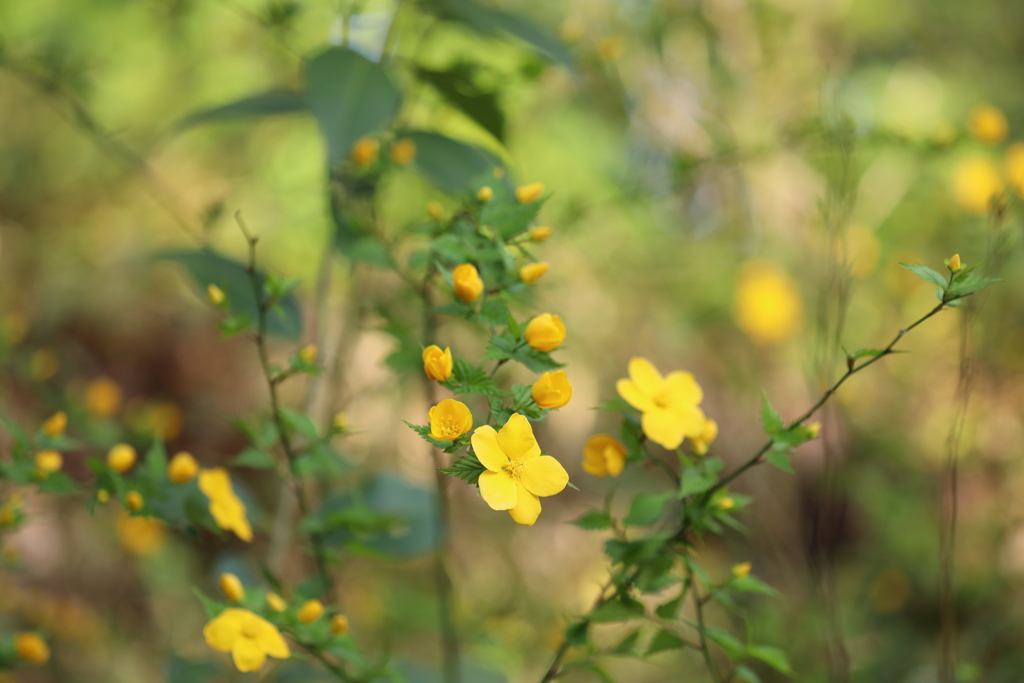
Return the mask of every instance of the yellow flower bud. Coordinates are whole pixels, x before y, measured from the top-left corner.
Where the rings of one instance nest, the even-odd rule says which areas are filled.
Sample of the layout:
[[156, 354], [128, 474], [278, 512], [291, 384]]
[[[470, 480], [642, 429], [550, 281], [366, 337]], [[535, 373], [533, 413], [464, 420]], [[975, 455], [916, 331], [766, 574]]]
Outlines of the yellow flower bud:
[[109, 378], [101, 377], [90, 382], [85, 391], [85, 397], [86, 409], [92, 414], [98, 417], [111, 417], [119, 411], [123, 398], [122, 392], [118, 384]]
[[334, 635], [343, 636], [347, 634], [349, 630], [349, 621], [346, 615], [338, 614], [333, 617], [330, 622], [330, 630]]
[[175, 484], [183, 484], [188, 482], [195, 478], [199, 469], [196, 459], [189, 452], [179, 452], [173, 456], [167, 467], [167, 475], [171, 482]]
[[62, 454], [54, 450], [43, 450], [35, 454], [35, 462], [37, 469], [44, 473], [47, 473], [59, 471], [63, 465], [63, 459]]
[[298, 355], [299, 355], [300, 360], [307, 364], [311, 364], [315, 363], [318, 357], [318, 347], [314, 344], [308, 344], [301, 348]]
[[968, 127], [972, 135], [981, 142], [989, 144], [997, 144], [1005, 140], [1008, 132], [1008, 124], [1005, 116], [1000, 109], [988, 104], [980, 104], [973, 108], [969, 116]]
[[307, 624], [311, 623], [320, 618], [324, 611], [324, 606], [319, 600], [313, 599], [306, 602], [298, 611], [297, 616], [300, 622]]
[[23, 632], [17, 634], [15, 638], [15, 650], [19, 658], [31, 664], [39, 666], [46, 664], [50, 657], [50, 650], [48, 645], [38, 634], [30, 632]]
[[959, 254], [955, 254], [948, 260], [948, 268], [951, 273], [955, 273], [959, 272], [962, 268], [961, 260]]
[[349, 419], [347, 413], [343, 412], [337, 412], [333, 418], [332, 423], [334, 429], [339, 432], [346, 431], [349, 425]]
[[104, 505], [108, 503], [110, 499], [110, 493], [105, 489], [98, 489], [96, 493], [96, 499], [99, 504]]
[[272, 592], [266, 593], [266, 600], [269, 607], [276, 612], [284, 612], [287, 608], [287, 604], [280, 596]]
[[428, 414], [430, 429], [430, 436], [439, 441], [451, 441], [471, 430], [473, 426], [473, 417], [471, 412], [465, 404], [453, 399], [445, 399], [431, 408]]
[[612, 436], [605, 434], [598, 434], [588, 439], [584, 447], [584, 454], [583, 469], [588, 473], [598, 477], [613, 476], [618, 476], [624, 468], [627, 451], [624, 445]]
[[745, 578], [750, 574], [752, 567], [750, 562], [738, 563], [732, 567], [732, 572], [733, 576], [740, 579]]
[[467, 263], [458, 266], [452, 271], [453, 284], [456, 296], [461, 300], [467, 303], [474, 301], [481, 296], [484, 288], [484, 284], [475, 266]]
[[232, 573], [222, 573], [219, 578], [219, 585], [222, 592], [228, 599], [235, 602], [239, 602], [243, 600], [245, 596], [245, 590], [239, 578]]
[[700, 435], [691, 439], [691, 445], [693, 453], [697, 455], [702, 455], [706, 454], [710, 446], [718, 436], [718, 424], [713, 419], [707, 419], [703, 430]]
[[225, 300], [225, 293], [215, 284], [209, 283], [207, 289], [208, 299], [213, 306], [220, 306]]
[[525, 332], [525, 338], [529, 346], [540, 351], [550, 351], [556, 348], [564, 341], [566, 334], [566, 329], [560, 317], [549, 313], [545, 313], [532, 319], [527, 326]]
[[433, 200], [428, 203], [426, 208], [428, 214], [431, 219], [438, 220], [444, 215], [444, 210], [442, 205], [437, 200]]
[[561, 370], [554, 372], [546, 372], [532, 385], [531, 394], [534, 400], [541, 409], [556, 409], [564, 407], [570, 400], [572, 395], [572, 387], [567, 378], [566, 372]]
[[132, 468], [136, 461], [136, 450], [130, 445], [121, 443], [116, 445], [109, 450], [107, 457], [107, 462], [110, 467], [117, 472], [123, 473]]
[[599, 59], [607, 62], [614, 61], [620, 58], [625, 51], [625, 43], [622, 37], [618, 36], [609, 36], [600, 40], [597, 44], [595, 50]]
[[721, 510], [727, 510], [731, 509], [735, 507], [735, 503], [734, 499], [728, 496], [724, 496], [717, 503], [718, 508]]
[[492, 188], [488, 186], [484, 186], [478, 191], [476, 195], [477, 199], [481, 202], [489, 202], [493, 197], [493, 192]]
[[379, 143], [376, 139], [364, 137], [358, 140], [354, 145], [352, 149], [351, 156], [352, 160], [356, 166], [363, 167], [371, 164], [375, 162], [379, 155]]
[[821, 426], [821, 422], [814, 422], [805, 426], [810, 433], [810, 438], [814, 439], [818, 438]]
[[127, 507], [134, 512], [138, 512], [142, 510], [144, 506], [144, 497], [137, 491], [132, 490], [127, 493], [126, 497]]
[[412, 162], [416, 158], [417, 148], [415, 142], [409, 139], [399, 139], [391, 147], [389, 151], [389, 156], [393, 162], [402, 165], [406, 165]]
[[544, 275], [549, 270], [549, 264], [546, 262], [538, 262], [525, 265], [519, 270], [520, 279], [524, 282], [529, 284], [534, 282]]
[[453, 367], [453, 360], [450, 348], [446, 347], [443, 352], [437, 345], [430, 345], [423, 350], [422, 357], [425, 373], [430, 380], [435, 381], [445, 381], [451, 376]]
[[1, 508], [0, 509], [0, 529], [10, 527], [14, 524], [15, 518], [15, 508], [8, 504]]
[[515, 193], [517, 200], [522, 204], [527, 204], [536, 201], [544, 191], [544, 183], [536, 182], [525, 185], [516, 188]]
[[63, 435], [66, 429], [68, 420], [66, 413], [62, 411], [59, 411], [44, 421], [42, 428], [43, 432], [49, 436], [56, 437]]
[[552, 227], [542, 226], [529, 228], [529, 238], [534, 242], [539, 243], [544, 241], [552, 235], [553, 231]]

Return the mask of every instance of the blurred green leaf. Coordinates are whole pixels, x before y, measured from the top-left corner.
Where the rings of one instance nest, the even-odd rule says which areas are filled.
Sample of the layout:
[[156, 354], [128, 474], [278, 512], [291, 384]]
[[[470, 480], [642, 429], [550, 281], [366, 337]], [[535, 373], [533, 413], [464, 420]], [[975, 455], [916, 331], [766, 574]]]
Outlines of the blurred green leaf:
[[664, 651], [678, 649], [685, 647], [685, 641], [677, 635], [667, 630], [659, 630], [649, 644], [646, 653], [649, 656]]
[[484, 149], [435, 133], [423, 131], [402, 131], [398, 137], [410, 139], [416, 144], [417, 152], [414, 164], [417, 170], [441, 190], [453, 195], [463, 192], [470, 188], [473, 181], [483, 177], [493, 178], [493, 170], [502, 164], [497, 157]]
[[203, 683], [211, 680], [222, 673], [214, 663], [205, 661], [196, 661], [185, 659], [173, 653], [168, 660], [166, 671], [166, 683]]
[[678, 614], [683, 601], [683, 595], [680, 596], [668, 602], [658, 606], [655, 611], [658, 617], [668, 620], [674, 620]]
[[589, 620], [594, 623], [604, 623], [627, 620], [644, 616], [644, 608], [641, 603], [627, 596], [620, 596], [618, 598], [605, 602], [592, 612]]
[[747, 683], [762, 683], [762, 680], [757, 673], [745, 665], [738, 665], [735, 669], [733, 674], [735, 679]]
[[175, 124], [174, 129], [181, 131], [196, 125], [240, 118], [286, 114], [307, 111], [306, 99], [301, 93], [285, 90], [273, 90], [254, 95], [223, 105], [194, 112]]
[[763, 393], [762, 398], [761, 420], [764, 431], [771, 437], [785, 427], [782, 418], [769, 402], [767, 395]]
[[712, 457], [702, 458], [694, 467], [684, 467], [681, 473], [679, 496], [681, 498], [706, 491], [715, 485], [718, 480], [718, 473], [723, 467], [722, 461]]
[[460, 62], [445, 70], [438, 71], [421, 68], [416, 70], [417, 76], [432, 86], [450, 103], [476, 122], [500, 141], [504, 141], [505, 125], [505, 117], [498, 103], [498, 92], [482, 90], [474, 81], [475, 66], [465, 62]]
[[770, 463], [789, 474], [794, 474], [795, 472], [790, 461], [787, 451], [783, 449], [776, 449], [772, 448], [765, 455], [765, 460]]
[[746, 655], [762, 661], [778, 671], [785, 674], [790, 675], [793, 673], [789, 663], [788, 658], [785, 652], [779, 648], [770, 646], [752, 646], [746, 649]]
[[706, 637], [720, 646], [733, 661], [740, 659], [744, 655], [746, 648], [744, 644], [737, 638], [728, 632], [709, 627], [704, 627], [703, 632]]
[[625, 525], [642, 526], [650, 525], [658, 521], [664, 512], [666, 506], [675, 496], [673, 491], [654, 494], [640, 494], [634, 497], [629, 512], [623, 521]]
[[593, 530], [607, 529], [613, 526], [612, 520], [608, 513], [603, 511], [593, 510], [570, 522], [572, 524], [582, 529]]
[[640, 634], [640, 630], [638, 629], [623, 637], [612, 651], [612, 654], [629, 656], [632, 655], [636, 655], [635, 646]]

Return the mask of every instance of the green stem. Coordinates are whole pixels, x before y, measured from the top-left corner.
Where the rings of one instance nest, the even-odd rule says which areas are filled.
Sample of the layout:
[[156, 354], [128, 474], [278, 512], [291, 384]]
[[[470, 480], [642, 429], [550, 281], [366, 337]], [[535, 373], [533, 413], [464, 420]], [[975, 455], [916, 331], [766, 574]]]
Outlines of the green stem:
[[697, 583], [694, 581], [693, 574], [688, 561], [684, 561], [688, 580], [692, 591], [695, 606], [701, 649], [705, 663], [713, 679], [717, 683], [722, 683], [722, 678], [710, 654], [706, 637], [705, 632], [703, 609], [704, 606], [698, 590]]

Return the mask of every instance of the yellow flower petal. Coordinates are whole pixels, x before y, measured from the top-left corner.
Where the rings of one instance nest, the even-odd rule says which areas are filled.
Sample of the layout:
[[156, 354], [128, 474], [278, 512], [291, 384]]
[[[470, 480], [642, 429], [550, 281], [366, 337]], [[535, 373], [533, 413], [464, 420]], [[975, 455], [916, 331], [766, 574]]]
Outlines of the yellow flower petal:
[[686, 437], [695, 438], [699, 438], [705, 431], [707, 424], [707, 419], [701, 408], [694, 406], [686, 406], [681, 408], [677, 407], [673, 409], [676, 414], [676, 418], [682, 426], [683, 432]]
[[255, 640], [245, 637], [240, 637], [236, 641], [231, 651], [234, 662], [240, 672], [250, 672], [257, 671], [262, 667], [266, 660], [266, 654], [260, 648]]
[[607, 473], [613, 476], [618, 476], [624, 468], [626, 452], [624, 447], [616, 441], [606, 447], [603, 452]]
[[277, 629], [268, 621], [258, 616], [253, 615], [252, 619], [259, 624], [257, 634], [254, 638], [257, 646], [270, 656], [281, 659], [286, 659], [290, 657], [290, 650], [287, 644]]
[[538, 496], [551, 496], [563, 491], [569, 479], [567, 472], [557, 459], [551, 456], [541, 456], [524, 462], [521, 481], [523, 486], [532, 493]]
[[497, 442], [502, 451], [510, 458], [528, 460], [540, 455], [540, 448], [534, 436], [532, 428], [527, 418], [517, 413], [511, 416], [506, 424], [497, 435]]
[[216, 468], [202, 470], [199, 475], [199, 487], [203, 493], [212, 500], [227, 494], [233, 494], [233, 491], [228, 473], [225, 468]]
[[681, 404], [691, 406], [701, 404], [704, 393], [691, 372], [676, 371], [669, 374], [665, 379], [662, 391], [666, 399], [666, 405], [673, 408]]
[[658, 409], [643, 412], [641, 424], [644, 434], [651, 440], [669, 450], [679, 447], [685, 435], [685, 430], [678, 413], [662, 409]]
[[230, 652], [236, 641], [241, 635], [243, 624], [248, 611], [238, 608], [229, 608], [216, 617], [204, 627], [203, 634], [209, 647], [215, 650], [223, 652]]
[[616, 388], [620, 396], [639, 411], [644, 412], [657, 409], [657, 406], [651, 397], [642, 392], [633, 380], [627, 379], [619, 379], [616, 384]]
[[652, 363], [645, 358], [639, 357], [634, 357], [629, 361], [628, 368], [628, 374], [635, 384], [636, 387], [641, 393], [653, 398], [659, 394], [662, 390], [663, 379], [662, 376]]
[[517, 506], [509, 510], [509, 512], [514, 521], [521, 525], [532, 526], [542, 511], [540, 500], [537, 496], [531, 493], [519, 482], [517, 485]]
[[485, 425], [476, 429], [471, 438], [471, 443], [475, 454], [482, 464], [489, 470], [493, 472], [500, 472], [508, 462], [508, 458], [502, 450], [497, 441], [498, 433], [490, 425]]
[[506, 472], [498, 472], [488, 471], [481, 474], [478, 481], [481, 497], [493, 510], [507, 510], [515, 507], [517, 502], [517, 487], [515, 482]]

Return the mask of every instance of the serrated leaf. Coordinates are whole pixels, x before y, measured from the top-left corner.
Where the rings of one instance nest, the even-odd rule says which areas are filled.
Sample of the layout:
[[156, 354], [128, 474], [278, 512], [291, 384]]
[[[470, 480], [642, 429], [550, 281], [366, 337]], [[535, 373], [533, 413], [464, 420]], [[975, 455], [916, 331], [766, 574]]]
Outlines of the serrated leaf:
[[954, 283], [949, 289], [950, 296], [955, 297], [962, 297], [981, 290], [1001, 281], [1000, 279], [986, 276], [975, 273], [970, 273], [963, 279]]
[[909, 270], [923, 279], [945, 290], [948, 283], [946, 278], [941, 274], [934, 270], [922, 264], [916, 264], [912, 265], [901, 262], [899, 265]]
[[426, 441], [437, 448], [444, 450], [452, 446], [456, 442], [450, 441], [442, 441], [435, 439], [430, 435], [431, 429], [429, 425], [415, 425], [406, 421], [403, 422], [412, 429]]
[[487, 300], [481, 307], [480, 311], [470, 315], [470, 320], [491, 326], [498, 326], [506, 323], [509, 316], [509, 311], [505, 302], [500, 299], [493, 298]]
[[765, 455], [765, 460], [770, 463], [789, 474], [794, 474], [795, 472], [791, 464], [788, 454], [785, 450], [770, 449]]
[[618, 621], [623, 621], [634, 618], [642, 617], [644, 614], [644, 608], [642, 604], [631, 598], [624, 596], [620, 596], [619, 598], [602, 603], [598, 608], [591, 613], [590, 621], [594, 623], [606, 623]]
[[628, 656], [635, 654], [635, 646], [640, 634], [640, 630], [638, 629], [625, 636], [612, 651], [612, 654]]
[[528, 346], [522, 346], [514, 353], [513, 358], [524, 365], [530, 370], [537, 373], [549, 372], [564, 367], [564, 364], [556, 361], [551, 357], [549, 352], [545, 352], [539, 351]]
[[508, 395], [487, 374], [482, 368], [459, 359], [455, 359], [453, 365], [453, 374], [451, 379], [445, 384], [456, 394], [472, 393], [487, 396], [503, 396]]
[[746, 649], [746, 654], [767, 664], [778, 671], [787, 675], [791, 675], [793, 673], [789, 663], [788, 658], [785, 652], [779, 648], [771, 646], [752, 646]]
[[762, 393], [762, 399], [761, 418], [763, 430], [771, 437], [783, 428], [784, 424], [782, 419], [778, 412], [771, 406], [766, 394]]
[[476, 485], [481, 474], [486, 471], [486, 467], [481, 463], [475, 454], [471, 454], [458, 459], [450, 467], [439, 470], [445, 474], [456, 477], [470, 484]]
[[648, 646], [646, 653], [649, 656], [659, 652], [683, 648], [687, 645], [684, 640], [677, 635], [667, 630], [660, 630], [653, 638]]
[[644, 526], [657, 522], [661, 517], [669, 501], [675, 497], [673, 491], [654, 494], [640, 494], [633, 498], [629, 512], [623, 521], [625, 525]]
[[703, 631], [706, 638], [709, 639], [719, 645], [733, 661], [740, 659], [744, 654], [746, 650], [745, 646], [741, 641], [731, 634], [727, 632], [709, 627], [704, 627]]
[[683, 468], [681, 475], [679, 497], [684, 498], [688, 496], [706, 491], [713, 487], [718, 482], [718, 472], [723, 468], [723, 461], [713, 457], [707, 457], [700, 460], [696, 466]]
[[677, 617], [685, 596], [681, 595], [680, 596], [671, 601], [658, 606], [655, 611], [658, 617], [668, 620], [673, 620]]
[[582, 529], [591, 530], [598, 530], [611, 528], [613, 525], [612, 520], [609, 514], [603, 511], [594, 510], [588, 512], [570, 523]]

